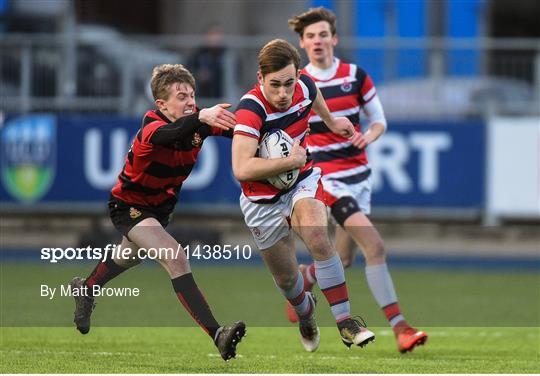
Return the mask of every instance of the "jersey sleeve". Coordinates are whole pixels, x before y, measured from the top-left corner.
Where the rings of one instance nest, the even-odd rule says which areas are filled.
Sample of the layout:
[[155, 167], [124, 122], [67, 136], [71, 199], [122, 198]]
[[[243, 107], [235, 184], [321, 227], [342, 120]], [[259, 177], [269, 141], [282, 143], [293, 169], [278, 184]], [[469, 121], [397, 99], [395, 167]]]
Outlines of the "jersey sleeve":
[[259, 104], [252, 99], [248, 98], [243, 98], [240, 102], [235, 113], [236, 117], [236, 125], [234, 131], [234, 135], [238, 134], [260, 140], [260, 133], [263, 123], [263, 119], [266, 119], [266, 114]]
[[143, 118], [143, 123], [141, 128], [137, 136], [139, 140], [144, 143], [151, 143], [151, 140], [154, 135], [156, 131], [167, 124], [164, 120], [158, 119], [148, 115]]
[[172, 145], [179, 141], [192, 136], [203, 124], [198, 118], [199, 114], [198, 112], [178, 119], [174, 122], [169, 124], [162, 122], [162, 124], [156, 127], [150, 127], [153, 123], [144, 128], [151, 128], [146, 132], [143, 131], [143, 141], [147, 139], [152, 143], [158, 145]]
[[376, 89], [372, 80], [370, 76], [362, 69], [358, 67], [356, 73], [356, 78], [359, 85], [359, 90], [360, 104], [364, 105], [372, 100], [376, 95]]
[[317, 95], [317, 90], [316, 85], [312, 79], [308, 76], [304, 74], [301, 74], [299, 79], [304, 85], [307, 91], [307, 92], [304, 93], [306, 97], [307, 97], [313, 102], [315, 99]]

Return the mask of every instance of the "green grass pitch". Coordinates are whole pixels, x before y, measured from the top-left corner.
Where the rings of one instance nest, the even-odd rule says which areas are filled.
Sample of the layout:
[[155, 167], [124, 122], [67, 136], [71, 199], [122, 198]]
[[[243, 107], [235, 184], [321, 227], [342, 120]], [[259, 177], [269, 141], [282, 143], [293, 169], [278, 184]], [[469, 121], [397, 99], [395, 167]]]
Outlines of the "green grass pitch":
[[317, 314], [321, 327], [321, 346], [315, 354], [306, 353], [300, 344], [298, 330], [286, 321], [283, 312], [283, 303], [267, 271], [259, 265], [221, 267], [193, 266], [194, 274], [219, 320], [224, 323], [242, 319], [248, 324], [248, 335], [239, 346], [237, 359], [224, 363], [210, 340], [191, 320], [177, 301], [165, 272], [149, 263], [126, 273], [110, 283], [111, 287], [140, 287], [142, 296], [129, 298], [100, 298], [93, 319], [94, 326], [87, 336], [80, 335], [72, 325], [73, 300], [69, 297], [48, 298], [39, 296], [41, 284], [57, 285], [68, 282], [74, 275], [87, 275], [92, 268], [91, 264], [48, 265], [32, 263], [5, 263], [1, 264], [0, 308], [1, 318], [0, 373], [332, 373], [540, 373], [539, 274], [532, 272], [519, 273], [396, 269], [393, 274], [403, 312], [411, 323], [427, 331], [430, 337], [426, 345], [404, 355], [397, 352], [393, 335], [368, 290], [361, 267], [349, 268], [347, 275], [353, 313], [361, 313], [377, 336], [376, 341], [365, 348], [347, 349], [341, 342], [324, 299], [320, 296]]

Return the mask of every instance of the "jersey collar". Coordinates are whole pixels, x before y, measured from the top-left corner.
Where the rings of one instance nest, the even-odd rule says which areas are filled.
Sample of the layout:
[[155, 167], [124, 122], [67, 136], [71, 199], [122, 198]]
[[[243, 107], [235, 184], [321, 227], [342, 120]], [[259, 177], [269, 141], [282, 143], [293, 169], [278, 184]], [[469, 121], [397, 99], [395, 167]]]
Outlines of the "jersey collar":
[[315, 78], [320, 81], [326, 81], [332, 79], [335, 75], [339, 66], [340, 61], [338, 58], [334, 57], [332, 65], [326, 69], [321, 69], [316, 67], [311, 63], [306, 66], [305, 69], [309, 74]]

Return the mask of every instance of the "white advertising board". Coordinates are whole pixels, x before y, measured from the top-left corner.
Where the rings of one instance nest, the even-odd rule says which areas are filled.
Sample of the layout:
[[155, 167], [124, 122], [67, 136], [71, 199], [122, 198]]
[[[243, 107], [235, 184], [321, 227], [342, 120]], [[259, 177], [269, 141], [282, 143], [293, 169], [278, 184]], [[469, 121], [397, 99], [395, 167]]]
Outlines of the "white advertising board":
[[487, 201], [486, 214], [489, 221], [496, 221], [503, 218], [522, 219], [540, 219], [540, 118], [534, 117], [499, 117], [491, 119], [488, 123], [487, 190]]

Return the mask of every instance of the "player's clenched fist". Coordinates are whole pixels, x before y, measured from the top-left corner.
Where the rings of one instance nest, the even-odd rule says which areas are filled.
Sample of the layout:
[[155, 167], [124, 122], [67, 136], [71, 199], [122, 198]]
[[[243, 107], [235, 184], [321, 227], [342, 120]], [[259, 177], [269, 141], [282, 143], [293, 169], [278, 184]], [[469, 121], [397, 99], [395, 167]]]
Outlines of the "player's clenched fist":
[[234, 128], [236, 124], [236, 119], [235, 115], [227, 110], [225, 109], [231, 107], [231, 104], [222, 103], [206, 109], [202, 109], [199, 113], [199, 120], [211, 126], [223, 129], [225, 130]]
[[305, 166], [307, 159], [307, 154], [305, 149], [301, 146], [300, 147], [300, 142], [299, 140], [295, 140], [291, 150], [290, 158], [293, 164], [292, 168], [301, 168]]
[[346, 138], [349, 138], [353, 136], [355, 131], [354, 127], [348, 118], [344, 117], [335, 117], [332, 122], [329, 126], [333, 133], [334, 133]]
[[368, 146], [373, 140], [371, 136], [371, 133], [367, 132], [369, 133], [363, 134], [360, 132], [355, 132], [355, 133], [350, 139], [351, 144], [359, 149], [362, 149]]

